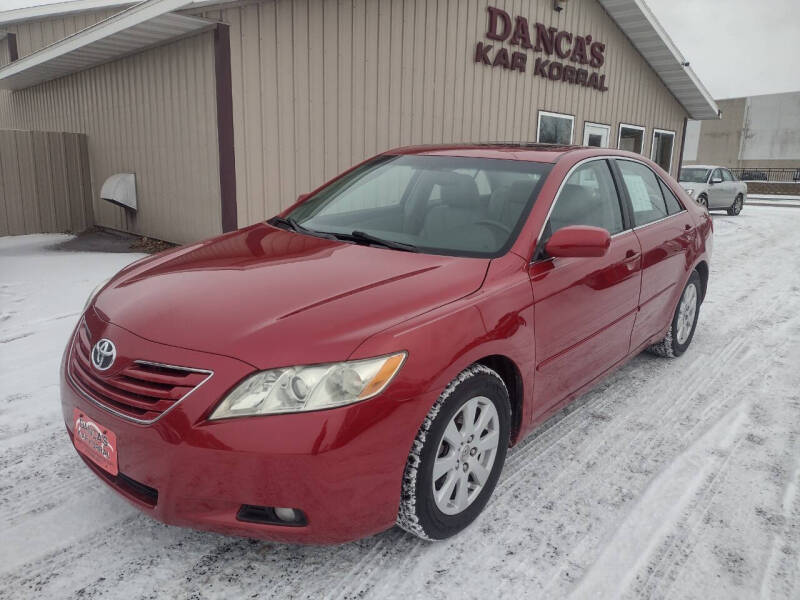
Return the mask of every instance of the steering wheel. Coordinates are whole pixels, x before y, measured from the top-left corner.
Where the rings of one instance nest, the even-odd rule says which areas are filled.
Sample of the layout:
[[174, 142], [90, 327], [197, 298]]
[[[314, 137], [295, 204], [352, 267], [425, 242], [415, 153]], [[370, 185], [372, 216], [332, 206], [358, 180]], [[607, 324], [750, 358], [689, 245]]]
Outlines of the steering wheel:
[[486, 225], [497, 229], [508, 235], [511, 235], [512, 231], [508, 226], [501, 222], [495, 220], [489, 219], [483, 219], [473, 223], [473, 225]]

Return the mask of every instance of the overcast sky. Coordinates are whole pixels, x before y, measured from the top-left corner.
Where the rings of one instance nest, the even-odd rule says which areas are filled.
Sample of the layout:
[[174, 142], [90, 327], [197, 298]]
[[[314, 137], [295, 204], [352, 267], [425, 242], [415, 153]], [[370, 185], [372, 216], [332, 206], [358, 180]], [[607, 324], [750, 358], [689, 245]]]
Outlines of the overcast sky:
[[[798, 41], [800, 37], [800, 0], [645, 0], [715, 99], [800, 90], [800, 62], [798, 58]], [[52, 3], [52, 0], [0, 0], [0, 10]]]

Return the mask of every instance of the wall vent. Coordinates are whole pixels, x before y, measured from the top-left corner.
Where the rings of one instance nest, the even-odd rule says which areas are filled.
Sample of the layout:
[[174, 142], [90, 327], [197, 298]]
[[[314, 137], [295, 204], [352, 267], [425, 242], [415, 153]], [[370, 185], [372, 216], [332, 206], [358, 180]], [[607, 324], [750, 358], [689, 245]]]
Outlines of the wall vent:
[[131, 173], [118, 173], [108, 177], [102, 186], [100, 195], [101, 199], [108, 201], [119, 206], [133, 211], [137, 211], [137, 204], [135, 174]]

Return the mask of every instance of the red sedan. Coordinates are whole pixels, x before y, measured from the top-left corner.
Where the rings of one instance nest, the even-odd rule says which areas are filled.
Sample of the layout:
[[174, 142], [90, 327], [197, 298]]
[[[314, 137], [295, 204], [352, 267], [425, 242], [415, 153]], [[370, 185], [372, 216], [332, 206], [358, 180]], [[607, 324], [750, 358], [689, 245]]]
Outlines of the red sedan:
[[691, 343], [708, 280], [712, 233], [711, 219], [666, 172], [641, 156], [612, 150], [567, 147], [484, 145], [403, 148], [371, 158], [301, 199], [280, 216], [220, 237], [146, 258], [122, 270], [91, 297], [64, 354], [62, 385], [63, 413], [71, 439], [89, 467], [110, 486], [148, 514], [165, 522], [239, 535], [296, 542], [338, 543], [373, 534], [396, 524], [425, 539], [445, 539], [469, 525], [484, 508], [495, 487], [509, 447], [599, 379], [645, 348], [666, 356], [680, 356]]

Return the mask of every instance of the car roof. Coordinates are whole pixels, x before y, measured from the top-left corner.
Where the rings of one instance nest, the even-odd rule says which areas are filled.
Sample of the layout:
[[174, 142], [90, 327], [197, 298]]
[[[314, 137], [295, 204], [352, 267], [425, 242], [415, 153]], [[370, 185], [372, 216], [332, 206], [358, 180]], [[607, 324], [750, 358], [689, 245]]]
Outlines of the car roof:
[[555, 164], [568, 154], [577, 161], [596, 156], [630, 158], [641, 161], [650, 162], [645, 156], [636, 153], [610, 148], [590, 147], [584, 146], [529, 143], [501, 142], [455, 144], [447, 145], [423, 145], [403, 147], [388, 150], [382, 154], [391, 155], [446, 156], [513, 160]]
[[488, 158], [512, 160], [521, 160], [535, 162], [554, 163], [567, 153], [587, 149], [580, 146], [545, 144], [502, 142], [459, 144], [445, 145], [421, 145], [396, 148], [386, 151], [385, 154], [473, 157], [478, 158]]
[[698, 165], [692, 164], [690, 165], [683, 165], [682, 169], [683, 168], [690, 168], [707, 169], [728, 168], [717, 165]]

